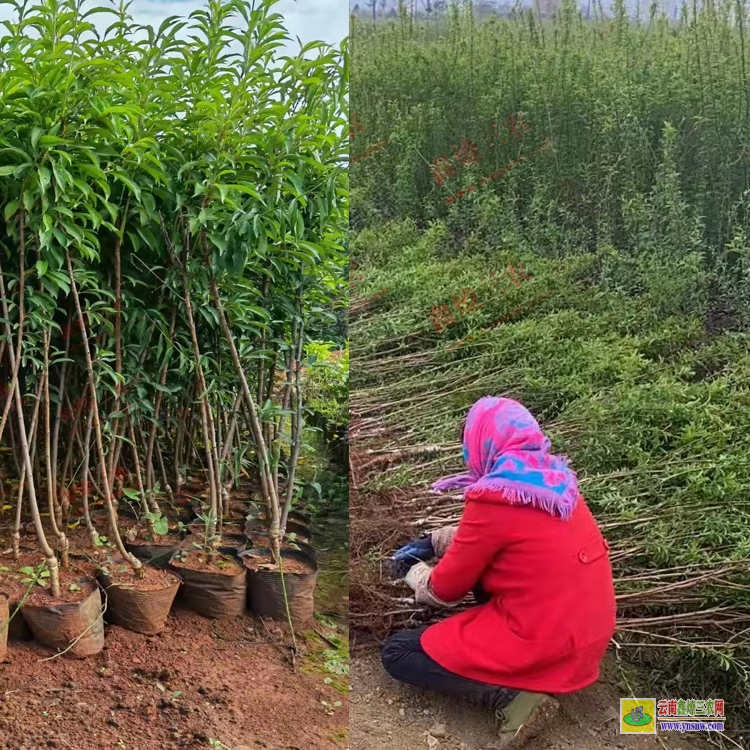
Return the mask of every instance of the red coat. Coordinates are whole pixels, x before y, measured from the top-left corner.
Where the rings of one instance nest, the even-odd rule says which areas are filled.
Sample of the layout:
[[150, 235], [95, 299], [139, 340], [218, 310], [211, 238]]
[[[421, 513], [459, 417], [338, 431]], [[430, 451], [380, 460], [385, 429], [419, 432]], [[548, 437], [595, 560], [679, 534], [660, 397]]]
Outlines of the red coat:
[[443, 667], [462, 676], [490, 683], [534, 692], [561, 693], [574, 692], [598, 680], [600, 663], [615, 629], [615, 601], [608, 546], [582, 497], [567, 522], [531, 506], [508, 504], [501, 493], [483, 490], [467, 493], [465, 508], [453, 542], [430, 576], [433, 593], [445, 602], [460, 600], [478, 581], [492, 599], [486, 604], [461, 612], [425, 630], [420, 641], [426, 653]]

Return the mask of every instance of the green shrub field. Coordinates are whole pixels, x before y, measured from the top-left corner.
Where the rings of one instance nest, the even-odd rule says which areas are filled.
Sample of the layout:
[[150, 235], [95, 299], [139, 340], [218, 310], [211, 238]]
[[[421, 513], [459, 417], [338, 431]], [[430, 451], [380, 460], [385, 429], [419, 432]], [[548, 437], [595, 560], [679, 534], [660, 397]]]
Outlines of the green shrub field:
[[[351, 155], [384, 140], [388, 145], [352, 165], [351, 250], [363, 279], [352, 302], [387, 287], [388, 292], [352, 314], [352, 408], [363, 427], [353, 440], [379, 445], [354, 471], [352, 617], [357, 628], [382, 631], [416, 615], [401, 593], [383, 585], [378, 563], [414, 527], [438, 526], [459, 516], [461, 499], [442, 501], [426, 495], [429, 482], [460, 469], [460, 427], [471, 404], [482, 395], [508, 396], [523, 401], [578, 472], [583, 491], [611, 544], [618, 600], [617, 661], [641, 666], [634, 675], [643, 695], [724, 697], [733, 712], [726, 731], [736, 743], [750, 715], [750, 451], [750, 100], [747, 8], [742, 4], [709, 2], [671, 22], [653, 9], [634, 20], [617, 1], [611, 18], [600, 25], [566, 1], [549, 22], [519, 9], [512, 18], [474, 19], [471, 4], [453, 4], [442, 20], [413, 21], [403, 6], [399, 21], [373, 25], [353, 20], [351, 40], [353, 82], [351, 108], [361, 129], [351, 132]], [[455, 165], [454, 174], [440, 181], [432, 172], [436, 157], [453, 157], [472, 141], [482, 158]], [[455, 315], [447, 329], [435, 324], [441, 307]], [[455, 310], [464, 293], [482, 306]], [[482, 146], [495, 127], [506, 143]], [[516, 160], [515, 166], [490, 182], [480, 180]], [[448, 204], [445, 199], [472, 185], [477, 188]], [[509, 115], [526, 127], [512, 134]], [[367, 520], [357, 517], [358, 508], [371, 510]], [[528, 157], [550, 139], [554, 145]]]

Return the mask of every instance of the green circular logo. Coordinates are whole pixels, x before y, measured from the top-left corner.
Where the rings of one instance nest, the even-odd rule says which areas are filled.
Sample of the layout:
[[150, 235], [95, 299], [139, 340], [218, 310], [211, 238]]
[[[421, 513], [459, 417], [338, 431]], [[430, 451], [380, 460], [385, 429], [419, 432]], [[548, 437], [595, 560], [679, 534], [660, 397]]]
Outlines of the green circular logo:
[[628, 714], [623, 717], [624, 722], [629, 725], [634, 726], [645, 726], [652, 722], [652, 717], [645, 713], [644, 713], [639, 717], [633, 716], [632, 714]]

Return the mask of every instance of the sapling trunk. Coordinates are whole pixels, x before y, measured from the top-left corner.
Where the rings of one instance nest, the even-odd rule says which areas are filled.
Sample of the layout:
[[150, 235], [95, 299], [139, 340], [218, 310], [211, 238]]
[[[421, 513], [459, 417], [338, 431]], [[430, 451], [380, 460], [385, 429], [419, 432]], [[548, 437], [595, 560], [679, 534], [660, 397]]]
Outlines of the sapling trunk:
[[[152, 479], [153, 473], [153, 455], [154, 445], [158, 429], [160, 411], [163, 398], [163, 392], [158, 389], [154, 409], [153, 421], [150, 431], [146, 456], [148, 490], [153, 489], [153, 484]], [[162, 367], [159, 383], [162, 387], [165, 386], [168, 371], [168, 367], [171, 351], [171, 341], [173, 340], [177, 313], [177, 307], [173, 306], [169, 330], [169, 339], [167, 343], [168, 350], [168, 354]]]
[[242, 393], [240, 389], [235, 400], [232, 412], [231, 419], [227, 432], [227, 435], [223, 447], [221, 458], [222, 465], [226, 462], [232, 447], [234, 434], [237, 423], [238, 414], [242, 401]]
[[[159, 505], [156, 499], [156, 493], [154, 489], [156, 482], [151, 482], [151, 488], [146, 490], [146, 498], [151, 512], [157, 514], [161, 513]], [[147, 451], [147, 447], [146, 438], [139, 424], [138, 423], [135, 427], [138, 443], [140, 447], [141, 455], [146, 455]], [[151, 467], [151, 472], [153, 475], [153, 467]], [[149, 483], [146, 480], [146, 485]]]
[[181, 465], [181, 455], [184, 430], [182, 426], [178, 424], [176, 430], [174, 452], [174, 470], [175, 486], [178, 492], [180, 491], [183, 481], [180, 469]]
[[89, 386], [92, 404], [94, 427], [103, 488], [110, 522], [110, 530], [117, 550], [139, 576], [144, 575], [143, 566], [140, 560], [126, 550], [122, 541], [117, 524], [117, 518], [113, 503], [111, 488], [107, 471], [106, 460], [104, 452], [93, 367], [88, 341], [88, 333], [85, 325], [69, 251], [65, 250], [66, 262], [74, 300], [84, 342], [83, 350], [85, 354]]
[[[23, 490], [26, 479], [26, 467], [24, 466], [21, 473], [18, 490], [18, 500], [16, 508], [14, 528], [11, 536], [14, 560], [18, 560], [20, 555], [20, 530], [22, 519], [22, 510]], [[41, 379], [37, 389], [37, 398], [31, 424], [29, 440], [31, 444], [34, 444], [38, 422], [39, 407], [43, 383]]]
[[[163, 481], [166, 488], [169, 488], [168, 480], [164, 462], [161, 449], [158, 443], [156, 445], [156, 452], [162, 478]], [[167, 492], [168, 498], [170, 502], [174, 499], [171, 495], [171, 489], [168, 489]]]
[[280, 560], [280, 512], [278, 496], [275, 490], [271, 471], [270, 458], [264, 439], [256, 407], [243, 369], [237, 351], [233, 337], [227, 323], [214, 278], [210, 276], [210, 287], [222, 330], [229, 347], [238, 377], [239, 377], [251, 419], [252, 430], [256, 443], [260, 468], [261, 487], [265, 497], [270, 522], [269, 527], [269, 536], [274, 562], [278, 564]]
[[23, 483], [25, 476], [25, 468], [22, 477], [18, 487], [16, 511], [14, 523], [14, 528], [11, 536], [13, 555], [14, 560], [18, 561], [20, 554], [20, 528], [22, 520]]
[[[62, 512], [59, 523], [57, 517], [57, 506], [53, 482], [53, 471], [51, 455], [51, 433], [49, 387], [49, 331], [45, 330], [43, 335], [44, 343], [44, 365], [43, 376], [44, 388], [43, 392], [44, 400], [44, 410], [45, 426], [44, 443], [47, 479], [47, 490], [49, 498], [50, 518], [53, 531], [58, 540], [58, 546], [61, 556], [62, 570], [68, 570], [68, 540], [62, 529], [63, 521]], [[74, 441], [71, 441], [71, 450]]]
[[[115, 319], [114, 323], [115, 339], [115, 371], [118, 377], [118, 385], [122, 374], [121, 318], [121, 302], [122, 298], [121, 283], [121, 247], [124, 225], [127, 220], [130, 202], [130, 193], [126, 199], [125, 208], [122, 216], [117, 218], [116, 225], [118, 232], [114, 245], [115, 302]], [[120, 419], [115, 417], [112, 425], [113, 445], [119, 445], [120, 441], [119, 431]], [[116, 455], [114, 450], [110, 449], [109, 457], [111, 462], [109, 466], [110, 486], [112, 485]], [[115, 392], [114, 409], [115, 414], [120, 411], [120, 391], [118, 387]]]
[[[278, 344], [274, 344], [273, 354], [273, 358], [269, 367], [267, 390], [265, 391], [267, 399], [273, 399], [273, 382], [276, 370], [276, 364], [278, 352]], [[263, 423], [263, 429], [264, 439], [267, 445], [270, 447], [273, 441], [273, 430], [275, 426], [275, 420], [270, 420]]]
[[[295, 318], [292, 323], [291, 339], [289, 348], [287, 353], [286, 364], [285, 383], [282, 392], [282, 400], [281, 402], [282, 412], [288, 410], [291, 397], [293, 370], [296, 346], [298, 327], [297, 319]], [[279, 415], [278, 420], [274, 426], [274, 441], [275, 447], [274, 454], [273, 477], [274, 486], [278, 496], [279, 494], [279, 471], [281, 456], [281, 448], [282, 444], [278, 437], [283, 434], [283, 432], [286, 415], [283, 413]]]
[[[68, 487], [68, 473], [72, 463], [73, 451], [81, 419], [81, 414], [80, 412], [75, 415], [70, 432], [70, 437], [62, 468], [60, 486], [62, 489], [61, 498], [66, 500]], [[55, 513], [59, 513], [61, 518], [65, 510], [64, 506], [65, 502], [57, 503], [57, 498], [55, 498]]]
[[201, 357], [193, 315], [189, 285], [186, 268], [188, 258], [187, 253], [182, 268], [182, 273], [188, 322], [196, 365], [197, 387], [199, 391], [202, 422], [207, 463], [207, 468], [211, 502], [212, 518], [212, 525], [214, 529], [219, 511], [219, 492], [217, 484], [218, 477], [214, 473], [213, 458], [214, 452], [211, 447], [211, 440], [212, 434], [209, 430], [209, 407], [206, 383], [203, 376], [203, 370], [201, 362]]
[[[104, 494], [101, 490], [93, 475], [90, 466], [88, 472], [88, 477], [84, 471], [84, 481], [89, 480], [97, 495], [104, 497]], [[73, 434], [76, 444], [82, 455], [84, 455], [84, 447], [81, 438], [79, 434], [79, 430], [75, 430]], [[88, 454], [88, 448], [85, 453]]]
[[299, 338], [297, 350], [297, 365], [295, 377], [296, 417], [294, 425], [292, 453], [287, 473], [286, 501], [284, 507], [281, 520], [281, 535], [285, 532], [288, 515], [290, 511], [293, 499], [295, 473], [301, 446], [303, 427], [303, 419], [301, 382], [301, 374], [304, 339], [303, 294], [302, 284], [300, 285], [298, 301], [300, 317]]
[[[137, 483], [142, 503], [143, 509], [145, 514], [150, 514], [150, 510], [146, 496], [145, 488], [143, 484], [138, 450], [133, 422], [134, 422], [132, 413], [128, 420], [129, 433], [131, 442], [131, 447], [135, 468]], [[156, 537], [154, 530], [154, 523], [152, 519], [148, 519], [149, 532], [153, 541]]]
[[87, 426], [83, 450], [83, 468], [82, 499], [85, 523], [91, 540], [92, 546], [96, 544], [99, 535], [93, 524], [90, 513], [88, 498], [89, 494], [88, 489], [89, 462], [90, 456], [90, 442], [93, 423], [93, 408], [89, 410]]
[[[222, 497], [220, 479], [220, 469], [218, 447], [216, 437], [214, 417], [210, 399], [206, 395], [206, 405], [208, 421], [209, 437], [213, 462], [215, 469], [214, 481], [216, 486], [217, 506], [217, 513], [220, 530], [223, 526], [222, 509]], [[226, 504], [226, 512], [228, 512], [228, 498]], [[201, 372], [201, 376], [205, 386], [205, 380]]]
[[[10, 331], [10, 326], [6, 323], [6, 331], [8, 338], [8, 351], [12, 374], [10, 384], [8, 395], [3, 412], [2, 420], [0, 422], [0, 443], [1, 443], [7, 419], [11, 409], [14, 398], [14, 390], [18, 380], [19, 371], [21, 359], [23, 328], [23, 308], [20, 308], [20, 314], [15, 357], [13, 354], [12, 339]], [[5, 299], [4, 276], [1, 263], [0, 265], [0, 279], [3, 279], [2, 284], [2, 295]], [[8, 319], [8, 308], [7, 303], [3, 303], [3, 307], [6, 319]], [[23, 256], [20, 260], [21, 276], [24, 272]], [[21, 288], [23, 288], [23, 279], [21, 279]]]
[[[24, 467], [29, 476], [28, 489], [30, 510], [35, 529], [50, 575], [50, 588], [53, 597], [60, 597], [60, 589], [58, 563], [54, 552], [47, 541], [40, 515], [33, 478], [33, 470], [25, 426], [20, 389], [17, 377], [23, 343], [23, 327], [25, 312], [24, 290], [25, 286], [25, 271], [24, 267], [25, 243], [24, 209], [19, 212], [20, 249], [19, 260], [19, 355], [17, 362], [11, 346], [9, 349], [9, 354], [16, 377], [14, 377], [14, 388], [21, 455]], [[12, 340], [8, 307], [2, 270], [0, 267], [0, 298], [2, 304], [8, 341]]]
[[[63, 361], [61, 365], [61, 372], [58, 393], [58, 401], [56, 409], [55, 422], [52, 444], [52, 472], [53, 496], [57, 497], [58, 488], [57, 479], [57, 467], [58, 455], [59, 435], [61, 426], [66, 382], [67, 362]], [[70, 335], [66, 336], [65, 351], [66, 361], [70, 353]], [[70, 315], [68, 318], [68, 331], [70, 331]]]

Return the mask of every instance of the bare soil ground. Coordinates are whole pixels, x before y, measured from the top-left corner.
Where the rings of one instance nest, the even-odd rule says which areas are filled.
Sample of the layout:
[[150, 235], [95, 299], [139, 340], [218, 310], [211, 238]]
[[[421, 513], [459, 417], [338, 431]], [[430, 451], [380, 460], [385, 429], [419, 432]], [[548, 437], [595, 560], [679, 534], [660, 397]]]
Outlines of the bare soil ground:
[[[497, 745], [497, 734], [489, 714], [458, 701], [398, 684], [388, 677], [382, 668], [377, 650], [358, 651], [352, 661], [351, 688], [351, 750], [490, 750]], [[607, 664], [600, 681], [586, 690], [566, 696], [557, 696], [562, 708], [546, 730], [524, 746], [524, 750], [700, 750], [709, 747], [703, 741], [683, 735], [634, 736], [618, 734], [619, 691], [612, 664]]]

